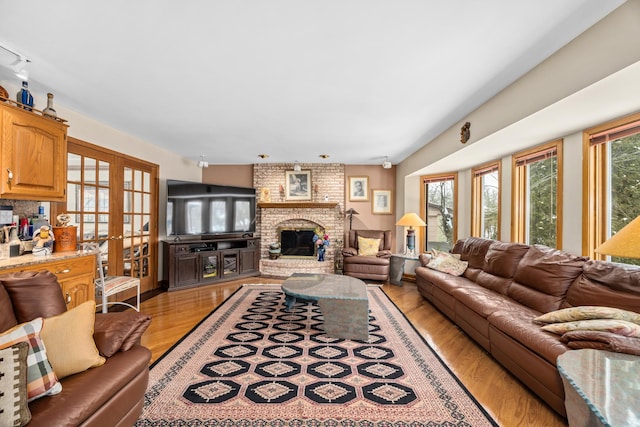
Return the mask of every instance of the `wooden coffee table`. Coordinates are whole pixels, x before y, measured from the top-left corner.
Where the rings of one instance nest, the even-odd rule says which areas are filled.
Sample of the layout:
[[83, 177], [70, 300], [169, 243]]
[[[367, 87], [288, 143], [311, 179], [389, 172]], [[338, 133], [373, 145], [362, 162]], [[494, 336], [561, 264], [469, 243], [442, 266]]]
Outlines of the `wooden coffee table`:
[[348, 276], [331, 274], [318, 274], [294, 273], [282, 283], [282, 289], [286, 296], [287, 309], [291, 309], [298, 298], [305, 300], [317, 301], [323, 315], [325, 333], [331, 337], [368, 341], [368, 321], [369, 317], [368, 302], [368, 296], [365, 283], [359, 279]]

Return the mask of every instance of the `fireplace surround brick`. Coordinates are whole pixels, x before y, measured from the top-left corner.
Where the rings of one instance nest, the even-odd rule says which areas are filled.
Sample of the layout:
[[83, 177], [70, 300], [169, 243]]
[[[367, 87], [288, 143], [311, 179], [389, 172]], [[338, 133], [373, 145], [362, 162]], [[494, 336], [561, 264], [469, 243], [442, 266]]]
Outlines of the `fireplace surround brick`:
[[[344, 238], [344, 164], [301, 164], [302, 170], [311, 170], [311, 193], [312, 199], [308, 201], [310, 206], [305, 206], [305, 201], [289, 202], [280, 191], [280, 186], [285, 187], [285, 172], [293, 170], [293, 164], [254, 164], [254, 185], [259, 196], [266, 187], [270, 195], [270, 200], [259, 200], [278, 204], [277, 207], [262, 207], [258, 204], [256, 227], [257, 234], [261, 237], [261, 248], [260, 271], [263, 276], [286, 277], [295, 272], [322, 273], [334, 273], [336, 241]], [[313, 258], [280, 258], [276, 260], [269, 260], [268, 247], [279, 240], [278, 229], [285, 228], [312, 228], [321, 227], [330, 237], [330, 245], [325, 254], [325, 262], [320, 262]], [[328, 204], [324, 206], [326, 196]]]

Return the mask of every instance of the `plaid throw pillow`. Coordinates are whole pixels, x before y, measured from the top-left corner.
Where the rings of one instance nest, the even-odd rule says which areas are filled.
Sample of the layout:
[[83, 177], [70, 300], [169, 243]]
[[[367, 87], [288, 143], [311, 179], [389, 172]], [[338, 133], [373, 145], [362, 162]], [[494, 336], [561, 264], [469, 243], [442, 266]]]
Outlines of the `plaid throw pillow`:
[[29, 350], [27, 358], [27, 390], [28, 400], [31, 401], [41, 396], [57, 394], [62, 390], [62, 386], [59, 382], [47, 358], [46, 351], [44, 344], [40, 337], [40, 332], [43, 325], [43, 318], [36, 318], [36, 319], [16, 326], [0, 335], [0, 350], [9, 347], [19, 342], [27, 342], [29, 345]]

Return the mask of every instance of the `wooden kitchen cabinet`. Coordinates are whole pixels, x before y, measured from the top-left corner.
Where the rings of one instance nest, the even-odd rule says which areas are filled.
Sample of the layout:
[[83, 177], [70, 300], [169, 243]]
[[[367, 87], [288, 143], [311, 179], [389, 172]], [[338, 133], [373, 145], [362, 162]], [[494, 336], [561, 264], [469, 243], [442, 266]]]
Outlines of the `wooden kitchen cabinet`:
[[36, 112], [25, 110], [7, 103], [0, 102], [0, 146], [1, 150], [0, 165], [0, 198], [27, 200], [50, 201], [66, 201], [67, 140], [67, 125], [62, 121], [44, 117]]
[[0, 268], [0, 274], [24, 271], [38, 271], [47, 270], [56, 275], [68, 308], [69, 309], [73, 308], [84, 302], [95, 298], [95, 286], [94, 281], [97, 269], [96, 259], [94, 254], [75, 254], [71, 256], [60, 255], [58, 256], [54, 255], [45, 257], [38, 257], [31, 255], [24, 255], [20, 257], [13, 258], [10, 260], [27, 261], [33, 261], [28, 263], [6, 268]]

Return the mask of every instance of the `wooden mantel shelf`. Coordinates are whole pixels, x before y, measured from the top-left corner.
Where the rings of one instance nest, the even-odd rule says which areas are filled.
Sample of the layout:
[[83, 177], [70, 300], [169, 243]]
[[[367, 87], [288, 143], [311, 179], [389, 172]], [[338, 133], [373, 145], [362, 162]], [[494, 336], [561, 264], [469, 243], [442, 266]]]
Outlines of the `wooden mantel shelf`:
[[336, 202], [294, 202], [272, 203], [266, 203], [262, 202], [258, 203], [258, 207], [263, 209], [272, 208], [278, 209], [279, 208], [317, 208], [334, 208], [339, 204]]

